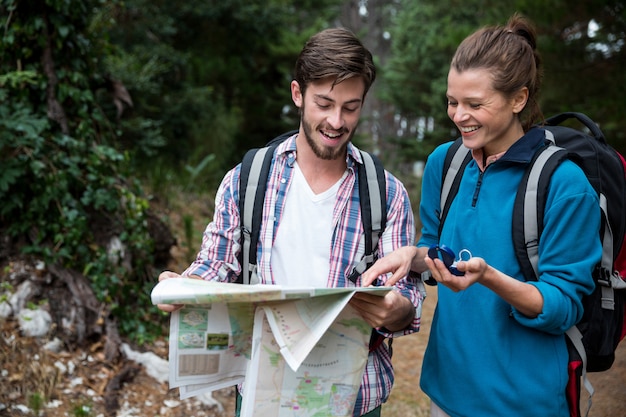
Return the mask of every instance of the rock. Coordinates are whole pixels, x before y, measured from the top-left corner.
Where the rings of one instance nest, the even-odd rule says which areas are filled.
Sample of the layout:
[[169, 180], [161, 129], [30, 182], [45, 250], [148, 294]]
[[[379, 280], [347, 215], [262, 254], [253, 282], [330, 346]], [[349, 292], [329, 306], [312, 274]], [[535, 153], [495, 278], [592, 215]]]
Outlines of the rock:
[[18, 315], [18, 321], [22, 332], [25, 336], [34, 337], [41, 337], [46, 335], [49, 333], [52, 320], [51, 316], [47, 311], [40, 309], [31, 310], [29, 309], [22, 309]]
[[123, 343], [121, 347], [122, 351], [128, 359], [132, 360], [144, 366], [148, 375], [162, 383], [169, 381], [169, 365], [168, 361], [161, 358], [152, 352], [149, 351], [144, 353], [133, 351], [127, 343]]

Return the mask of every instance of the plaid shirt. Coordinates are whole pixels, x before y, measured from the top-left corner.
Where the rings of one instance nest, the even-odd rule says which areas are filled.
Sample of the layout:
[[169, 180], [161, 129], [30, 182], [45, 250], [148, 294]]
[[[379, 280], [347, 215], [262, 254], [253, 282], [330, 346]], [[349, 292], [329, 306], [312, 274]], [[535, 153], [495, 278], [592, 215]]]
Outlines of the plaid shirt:
[[[213, 220], [206, 228], [201, 249], [196, 259], [182, 275], [196, 275], [208, 280], [219, 280], [225, 282], [234, 282], [241, 271], [238, 255], [241, 247], [240, 217], [238, 208], [240, 164], [226, 174], [216, 194], [216, 208]], [[349, 143], [347, 160], [348, 174], [340, 185], [333, 211], [334, 229], [330, 254], [330, 270], [327, 287], [345, 287], [355, 285], [347, 278], [364, 254], [364, 235], [359, 200], [356, 164], [363, 163], [360, 153], [353, 145]], [[296, 155], [295, 135], [279, 145], [275, 152], [268, 181], [257, 253], [259, 279], [261, 283], [274, 284], [274, 279], [270, 265], [271, 249], [281, 218], [287, 192], [291, 183]], [[385, 230], [380, 240], [378, 256], [381, 257], [400, 247], [414, 244], [415, 234], [414, 220], [408, 195], [402, 183], [386, 171], [387, 187], [387, 221]], [[363, 415], [385, 402], [389, 396], [394, 379], [390, 353], [387, 345], [383, 343], [374, 352], [370, 352], [354, 412], [355, 416]], [[420, 324], [422, 296], [415, 281], [404, 279], [398, 282], [395, 287], [412, 302], [416, 309], [414, 321], [404, 330], [393, 334], [382, 329], [377, 329], [386, 336], [391, 337], [418, 332]], [[360, 285], [360, 277], [355, 284]]]

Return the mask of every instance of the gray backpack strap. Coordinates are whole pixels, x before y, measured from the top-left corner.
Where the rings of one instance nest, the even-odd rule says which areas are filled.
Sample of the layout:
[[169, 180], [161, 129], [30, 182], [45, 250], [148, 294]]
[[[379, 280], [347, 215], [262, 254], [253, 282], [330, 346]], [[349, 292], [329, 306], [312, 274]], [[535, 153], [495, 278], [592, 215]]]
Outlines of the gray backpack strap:
[[470, 149], [464, 146], [461, 138], [457, 138], [448, 150], [444, 161], [440, 199], [439, 227], [438, 234], [440, 235], [451, 204], [457, 194], [462, 177], [466, 166], [472, 158]]
[[[539, 227], [543, 227], [543, 213], [545, 209], [545, 199], [543, 199], [543, 204], [539, 204], [538, 194], [546, 191], [545, 185], [540, 179], [545, 166], [552, 157], [556, 158], [563, 159], [567, 156], [561, 154], [565, 150], [556, 146], [547, 146], [535, 157], [531, 168], [527, 173], [527, 178], [522, 180], [522, 185], [525, 185], [525, 191], [521, 192], [518, 191], [518, 196], [523, 196], [523, 223], [524, 245], [528, 259], [533, 270], [535, 279], [539, 276], [538, 269], [538, 257]], [[560, 161], [555, 160], [554, 165], [558, 165]], [[514, 219], [520, 218], [514, 214]]]
[[[364, 163], [368, 192], [369, 196], [366, 200], [369, 204], [369, 225], [365, 229], [371, 229], [371, 242], [368, 256], [371, 257], [366, 261], [370, 264], [374, 262], [373, 255], [376, 249], [386, 223], [386, 181], [382, 169], [382, 165], [377, 161], [375, 162], [374, 157], [370, 154], [366, 152], [361, 152]], [[383, 181], [380, 181], [381, 177]]]
[[236, 282], [246, 284], [255, 284], [259, 282], [257, 274], [256, 251], [258, 240], [267, 180], [274, 151], [277, 146], [271, 146], [258, 149], [253, 149], [247, 152], [242, 161], [240, 179], [239, 209], [240, 213], [242, 244], [240, 262], [243, 269]]
[[614, 270], [613, 265], [613, 261], [614, 257], [613, 234], [609, 221], [608, 204], [606, 196], [600, 192], [599, 199], [602, 216], [604, 217], [603, 221], [605, 225], [604, 232], [602, 237], [603, 245], [603, 250], [601, 262], [601, 267], [603, 271], [612, 271], [612, 273], [608, 273], [604, 276], [605, 280], [601, 281], [602, 277], [597, 280], [603, 284], [602, 289], [602, 308], [610, 310], [614, 310], [615, 303], [614, 294], [614, 290], [622, 290], [626, 289], [626, 281], [620, 277], [619, 272]]
[[442, 185], [440, 203], [440, 209], [443, 214], [446, 202], [449, 197], [454, 198], [454, 196], [450, 196], [452, 186], [459, 173], [465, 166], [464, 160], [465, 160], [470, 150], [461, 143], [456, 149], [447, 169], [444, 168], [444, 175], [442, 181]]
[[363, 164], [358, 166], [359, 195], [365, 238], [365, 252], [363, 257], [354, 268], [348, 279], [353, 282], [376, 261], [379, 242], [386, 225], [387, 213], [386, 190], [386, 181], [384, 169], [379, 159], [373, 155], [367, 152], [361, 151]]

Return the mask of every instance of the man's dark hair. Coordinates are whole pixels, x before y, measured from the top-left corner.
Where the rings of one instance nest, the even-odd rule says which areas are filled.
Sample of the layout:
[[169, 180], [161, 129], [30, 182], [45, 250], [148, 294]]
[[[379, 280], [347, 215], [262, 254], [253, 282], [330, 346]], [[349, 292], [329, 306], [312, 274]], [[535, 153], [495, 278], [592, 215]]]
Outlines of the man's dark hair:
[[362, 77], [365, 86], [364, 98], [376, 77], [376, 70], [371, 53], [350, 30], [343, 28], [330, 28], [322, 31], [312, 36], [304, 46], [296, 62], [294, 72], [294, 78], [298, 83], [303, 95], [309, 83], [329, 78], [334, 78], [333, 86], [341, 82], [354, 77]]

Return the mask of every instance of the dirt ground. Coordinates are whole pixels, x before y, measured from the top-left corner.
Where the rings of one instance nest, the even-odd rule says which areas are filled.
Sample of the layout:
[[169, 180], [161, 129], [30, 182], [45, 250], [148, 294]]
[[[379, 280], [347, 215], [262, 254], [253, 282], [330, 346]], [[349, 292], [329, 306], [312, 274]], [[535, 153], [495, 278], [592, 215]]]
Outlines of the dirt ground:
[[[232, 387], [212, 393], [215, 404], [203, 404], [194, 399], [179, 401], [177, 390], [169, 390], [167, 384], [158, 382], [146, 374], [145, 369], [131, 362], [114, 366], [103, 361], [102, 343], [96, 342], [89, 349], [72, 353], [46, 354], [37, 342], [28, 338], [20, 337], [15, 323], [9, 320], [1, 323], [0, 354], [0, 397], [0, 416], [46, 416], [157, 417], [230, 417], [234, 415], [234, 393]], [[427, 341], [433, 309], [436, 302], [436, 289], [428, 288], [429, 294], [424, 306], [423, 319], [423, 329], [421, 333], [397, 339], [394, 343], [394, 362], [396, 370], [396, 382], [389, 401], [383, 407], [383, 416], [423, 417], [428, 415], [429, 400], [421, 391], [418, 384], [422, 357]], [[626, 342], [619, 347], [616, 363], [609, 371], [590, 375], [590, 379], [596, 390], [590, 417], [626, 416]], [[159, 340], [151, 346], [143, 347], [167, 359], [167, 345], [165, 340]], [[116, 396], [111, 396], [106, 387], [113, 377], [126, 374], [120, 381], [120, 389]], [[36, 396], [37, 392], [44, 394], [49, 400]]]

